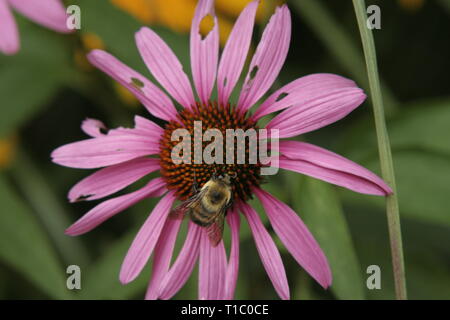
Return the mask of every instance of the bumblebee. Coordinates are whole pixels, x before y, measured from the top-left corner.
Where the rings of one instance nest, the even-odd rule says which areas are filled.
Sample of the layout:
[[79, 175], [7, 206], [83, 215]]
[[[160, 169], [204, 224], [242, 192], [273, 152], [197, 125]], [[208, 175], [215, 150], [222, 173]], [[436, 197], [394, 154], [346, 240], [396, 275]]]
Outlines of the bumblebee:
[[207, 229], [207, 233], [211, 243], [214, 247], [218, 245], [222, 239], [224, 226], [224, 221], [227, 210], [232, 205], [232, 188], [230, 175], [226, 174], [223, 176], [214, 176], [193, 196], [185, 201], [172, 211], [170, 216], [174, 218], [182, 218], [188, 214], [192, 221], [198, 225]]

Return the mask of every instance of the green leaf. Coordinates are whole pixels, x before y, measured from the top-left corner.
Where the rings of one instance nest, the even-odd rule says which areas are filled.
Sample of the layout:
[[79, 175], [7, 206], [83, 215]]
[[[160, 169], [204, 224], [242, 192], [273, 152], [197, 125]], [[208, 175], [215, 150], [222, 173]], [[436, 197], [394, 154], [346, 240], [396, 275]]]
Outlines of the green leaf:
[[329, 261], [333, 276], [333, 282], [331, 289], [339, 299], [364, 299], [363, 283], [360, 266], [356, 255], [350, 233], [341, 206], [340, 202], [333, 187], [326, 183], [308, 177], [304, 177], [294, 190], [297, 190], [293, 196], [294, 206], [300, 213], [305, 223], [313, 234], [324, 251]]
[[[450, 99], [446, 99], [422, 101], [402, 107], [405, 111], [401, 115], [388, 123], [391, 142], [401, 211], [403, 216], [431, 223], [450, 225], [450, 216], [447, 209], [450, 204], [450, 199], [447, 194], [448, 184], [450, 177], [450, 145], [448, 141], [448, 135], [450, 119]], [[344, 138], [348, 143], [343, 148], [341, 153], [364, 166], [375, 172], [379, 172], [378, 157], [374, 133], [368, 133], [362, 125], [351, 130]], [[377, 197], [367, 196], [344, 192], [345, 199], [354, 203], [369, 203], [379, 208], [384, 207], [384, 199]]]
[[[405, 255], [408, 295], [410, 299], [450, 299], [450, 293], [450, 271], [448, 267], [448, 257], [450, 252], [447, 244], [450, 240], [449, 227], [438, 227], [434, 225], [426, 225], [414, 220], [402, 220], [402, 226], [404, 230]], [[386, 218], [369, 209], [357, 206], [348, 208], [348, 221], [354, 235], [356, 248], [364, 274], [364, 282], [370, 275], [365, 273], [367, 267], [371, 265], [379, 265], [381, 272], [381, 289], [370, 290], [366, 288], [366, 293], [369, 299], [391, 299], [395, 298], [392, 268], [392, 260], [389, 249], [389, 242], [386, 224]]]
[[424, 149], [435, 152], [439, 152], [450, 156], [450, 145], [448, 142], [448, 138], [450, 118], [450, 99], [438, 99], [440, 100], [425, 101], [407, 106], [404, 113], [389, 125], [392, 144], [393, 149], [416, 148], [422, 150]]
[[0, 75], [0, 94], [2, 101], [2, 108], [0, 108], [0, 136], [9, 134], [13, 130], [25, 122], [41, 108], [44, 107], [46, 102], [56, 93], [57, 87], [57, 80], [51, 77], [39, 77], [39, 74], [43, 74], [45, 70], [39, 70], [39, 67], [31, 64], [26, 64], [20, 65], [12, 64], [2, 68]]
[[37, 220], [23, 204], [20, 198], [13, 192], [4, 176], [0, 175], [0, 203], [2, 203], [2, 212], [0, 215], [0, 259], [7, 264], [23, 275], [31, 282], [52, 298], [59, 299], [66, 299], [71, 297], [70, 293], [66, 287], [65, 269], [60, 264], [57, 258], [54, 250], [45, 233], [42, 229]]
[[[450, 206], [450, 198], [448, 195], [448, 186], [450, 179], [450, 161], [449, 157], [431, 153], [427, 153], [413, 150], [405, 150], [403, 151], [394, 151], [394, 162], [398, 187], [398, 193], [402, 215], [404, 217], [417, 219], [424, 222], [437, 224], [450, 225], [450, 216], [448, 209]], [[384, 199], [378, 197], [368, 196], [345, 192], [346, 200], [359, 204], [372, 204], [379, 208], [384, 207]], [[375, 159], [360, 163], [371, 170], [376, 171], [378, 160]]]
[[37, 113], [54, 96], [57, 91], [73, 74], [73, 70], [70, 66], [70, 60], [68, 51], [61, 37], [41, 28], [19, 19], [22, 47], [19, 54], [12, 57], [0, 56], [0, 96], [2, 101], [0, 111], [0, 136], [9, 134]]
[[27, 201], [30, 205], [49, 235], [64, 263], [70, 263], [74, 261], [78, 264], [84, 264], [88, 259], [86, 251], [79, 238], [66, 235], [64, 231], [71, 223], [66, 206], [54, 195], [53, 191], [48, 183], [48, 176], [44, 176], [40, 169], [36, 165], [36, 161], [21, 148], [19, 148], [11, 173], [18, 188], [23, 195], [23, 199]]
[[[441, 98], [437, 100], [426, 100], [408, 104], [402, 107], [404, 111], [397, 117], [388, 122], [389, 134], [393, 150], [408, 149], [424, 150], [443, 154], [450, 155], [450, 145], [448, 142], [448, 137], [450, 118], [450, 98]], [[375, 135], [373, 130], [368, 130], [367, 123], [371, 119], [366, 119], [351, 129], [344, 135], [342, 149], [346, 155], [356, 160], [363, 160], [377, 155]]]
[[[149, 277], [145, 277], [141, 274], [138, 279], [131, 283], [126, 285], [122, 285], [119, 280], [120, 267], [129, 247], [137, 233], [137, 230], [133, 230], [109, 246], [104, 254], [94, 263], [83, 269], [85, 273], [80, 294], [80, 299], [126, 299], [133, 298], [140, 294], [144, 295], [145, 288], [149, 280]], [[142, 273], [148, 274], [144, 270]]]

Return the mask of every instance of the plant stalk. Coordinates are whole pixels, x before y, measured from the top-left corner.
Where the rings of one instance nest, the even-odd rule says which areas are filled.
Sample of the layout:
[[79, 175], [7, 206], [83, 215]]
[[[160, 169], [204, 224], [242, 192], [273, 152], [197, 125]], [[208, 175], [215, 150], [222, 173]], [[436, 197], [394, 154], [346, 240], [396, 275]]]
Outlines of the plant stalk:
[[375, 121], [382, 176], [385, 181], [390, 185], [394, 192], [386, 198], [386, 208], [392, 258], [396, 297], [399, 300], [407, 300], [406, 284], [401, 231], [398, 200], [396, 189], [393, 161], [389, 139], [386, 125], [382, 95], [377, 65], [375, 46], [372, 31], [367, 25], [367, 17], [365, 0], [353, 0], [354, 7], [357, 19], [362, 41], [365, 57], [370, 89]]

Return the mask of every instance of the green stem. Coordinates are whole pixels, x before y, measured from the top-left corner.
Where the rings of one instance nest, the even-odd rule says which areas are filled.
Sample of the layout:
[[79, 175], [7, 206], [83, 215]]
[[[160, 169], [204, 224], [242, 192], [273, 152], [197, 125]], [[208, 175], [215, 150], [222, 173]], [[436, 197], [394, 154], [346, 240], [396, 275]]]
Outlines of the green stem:
[[386, 207], [391, 249], [396, 294], [396, 298], [402, 300], [407, 299], [406, 285], [403, 254], [403, 250], [398, 201], [396, 189], [393, 162], [388, 134], [386, 126], [382, 96], [378, 72], [374, 40], [371, 30], [366, 26], [367, 18], [365, 0], [353, 0], [354, 6], [362, 41], [365, 56], [374, 113], [382, 175], [385, 180], [393, 189], [394, 193], [386, 198]]
[[[316, 34], [321, 41], [337, 60], [363, 88], [369, 88], [365, 72], [364, 60], [355, 43], [347, 34], [340, 24], [336, 20], [327, 9], [321, 1], [315, 0], [292, 0], [290, 5], [295, 8], [297, 12]], [[389, 107], [387, 111], [389, 116], [396, 111], [398, 103], [390, 90], [384, 85], [382, 85], [384, 93], [384, 100]]]

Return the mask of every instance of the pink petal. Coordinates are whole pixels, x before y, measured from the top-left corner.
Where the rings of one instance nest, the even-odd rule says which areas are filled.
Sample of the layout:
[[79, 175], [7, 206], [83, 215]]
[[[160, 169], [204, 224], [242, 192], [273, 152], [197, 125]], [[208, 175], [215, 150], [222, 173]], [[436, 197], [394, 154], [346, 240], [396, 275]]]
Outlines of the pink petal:
[[89, 176], [78, 183], [70, 190], [69, 195], [70, 202], [75, 202], [81, 200], [94, 200], [102, 198], [121, 190], [140, 179], [148, 174], [157, 170], [160, 168], [160, 160], [153, 158], [139, 158], [130, 161], [108, 167], [100, 170]]
[[306, 226], [295, 212], [288, 206], [263, 190], [256, 188], [253, 190], [263, 205], [268, 216], [272, 226], [280, 239], [288, 250], [299, 264], [323, 287], [326, 288], [330, 286], [332, 281], [331, 271], [327, 260], [322, 250]]
[[383, 180], [373, 173], [361, 166], [337, 154], [313, 145], [307, 143], [294, 141], [280, 141], [280, 152], [283, 156], [280, 158], [279, 163], [280, 168], [297, 172], [341, 186], [360, 193], [385, 196], [386, 195], [392, 194], [392, 190]]
[[131, 92], [147, 109], [150, 113], [159, 118], [168, 121], [175, 119], [177, 112], [171, 100], [162, 90], [157, 87], [150, 81], [142, 75], [129, 67], [107, 52], [100, 50], [94, 50], [88, 54], [88, 58], [91, 63], [117, 81]]
[[255, 241], [259, 255], [266, 271], [273, 284], [276, 291], [281, 298], [287, 300], [290, 296], [288, 283], [283, 263], [279, 252], [274, 242], [264, 226], [256, 211], [252, 207], [245, 203], [243, 203], [239, 206], [241, 211], [247, 219]]
[[135, 116], [134, 120], [135, 124], [135, 129], [131, 129], [131, 131], [136, 131], [142, 134], [146, 134], [153, 139], [157, 139], [159, 141], [160, 138], [164, 132], [164, 131], [160, 126], [153, 122], [143, 117], [139, 116]]
[[183, 246], [175, 262], [162, 281], [161, 285], [159, 298], [164, 300], [169, 299], [175, 295], [185, 283], [191, 274], [197, 260], [199, 254], [200, 238], [203, 229], [190, 221], [187, 236]]
[[225, 300], [230, 300], [234, 299], [234, 295], [238, 276], [239, 264], [239, 244], [240, 240], [239, 236], [240, 226], [240, 219], [239, 212], [235, 210], [228, 211], [227, 220], [231, 230], [231, 248], [229, 261], [227, 269], [226, 279], [225, 284]]
[[13, 0], [8, 0], [11, 5], [19, 12], [35, 22], [58, 32], [66, 33], [73, 32], [67, 26], [67, 20], [68, 16], [65, 8], [60, 0], [43, 0], [35, 1]]
[[287, 108], [306, 108], [308, 102], [318, 99], [333, 90], [345, 88], [357, 88], [356, 84], [353, 81], [337, 75], [323, 73], [325, 74], [313, 74], [302, 77], [290, 83], [278, 90], [262, 103], [253, 116], [256, 120], [268, 114]]
[[161, 199], [143, 225], [134, 240], [124, 260], [120, 273], [120, 281], [124, 284], [131, 282], [136, 278], [145, 266], [154, 249], [175, 199], [174, 192], [170, 192]]
[[182, 220], [183, 219], [167, 219], [157, 243], [154, 252], [151, 279], [147, 290], [146, 297], [147, 300], [153, 300], [158, 299], [160, 285], [168, 271], [178, 233]]
[[215, 247], [212, 246], [206, 230], [201, 233], [200, 246], [199, 271], [199, 300], [220, 300], [225, 298], [225, 286], [227, 263], [226, 252], [222, 241]]
[[[219, 49], [219, 30], [218, 21], [214, 11], [214, 0], [199, 0], [192, 23], [190, 37], [190, 49], [192, 73], [196, 89], [201, 102], [207, 104], [211, 95], [216, 77]], [[203, 40], [200, 31], [200, 26], [203, 19], [209, 15], [214, 21], [214, 27]]]
[[140, 31], [136, 33], [136, 42], [140, 53], [145, 63], [153, 75], [166, 90], [171, 94], [173, 98], [186, 108], [190, 109], [195, 103], [195, 100], [189, 80], [186, 74], [183, 70], [183, 67], [173, 52], [168, 46], [157, 34], [147, 27], [145, 27], [140, 29]]
[[94, 119], [88, 119], [84, 120], [82, 123], [81, 129], [88, 135], [95, 138], [96, 137], [104, 136], [106, 134], [102, 133], [102, 130], [106, 131], [107, 127], [101, 121]]
[[166, 191], [165, 186], [165, 181], [161, 178], [156, 178], [142, 188], [137, 191], [104, 201], [92, 209], [66, 230], [66, 234], [74, 236], [83, 234], [91, 230], [118, 213], [128, 208], [146, 198], [159, 196]]
[[268, 129], [279, 129], [279, 138], [286, 138], [295, 136], [321, 128], [337, 121], [341, 119], [347, 115], [362, 103], [366, 97], [362, 89], [355, 87], [346, 87], [338, 89], [330, 90], [316, 96], [315, 99], [307, 101], [300, 108], [293, 107], [284, 111], [271, 120], [266, 127]]
[[19, 50], [20, 44], [18, 31], [16, 23], [11, 11], [6, 0], [0, 0], [0, 52], [9, 55], [16, 54]]
[[223, 51], [220, 62], [218, 72], [217, 83], [219, 103], [223, 105], [227, 104], [230, 96], [240, 76], [247, 57], [248, 52], [251, 42], [257, 8], [259, 4], [259, 0], [250, 2], [244, 10], [243, 10], [235, 24]]
[[117, 132], [109, 135], [85, 140], [65, 145], [53, 151], [52, 155], [52, 160], [56, 163], [64, 166], [89, 169], [103, 167], [125, 162], [136, 158], [159, 153], [160, 149], [159, 142], [159, 137], [153, 133], [151, 134], [144, 130], [123, 129], [124, 131]]
[[281, 7], [277, 8], [276, 12], [271, 18], [269, 23], [264, 31], [262, 38], [258, 46], [255, 54], [250, 65], [250, 68], [245, 80], [239, 100], [238, 106], [241, 110], [245, 111], [252, 107], [267, 91], [270, 88], [277, 77], [285, 61], [289, 48], [291, 33], [291, 18], [288, 6], [284, 5]]

